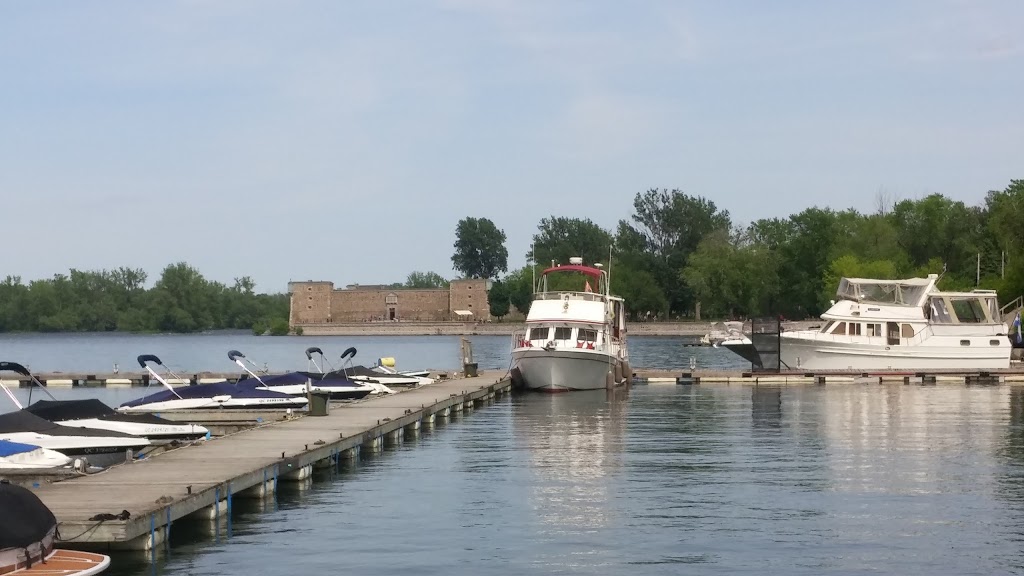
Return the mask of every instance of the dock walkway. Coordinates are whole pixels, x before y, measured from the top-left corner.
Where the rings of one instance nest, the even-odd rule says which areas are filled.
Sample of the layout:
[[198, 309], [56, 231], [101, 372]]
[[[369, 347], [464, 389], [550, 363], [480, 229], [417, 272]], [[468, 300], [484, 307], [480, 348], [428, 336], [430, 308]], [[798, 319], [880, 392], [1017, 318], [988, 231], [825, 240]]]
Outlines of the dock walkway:
[[[276, 490], [278, 479], [301, 479], [311, 476], [314, 463], [329, 465], [343, 458], [356, 458], [361, 450], [378, 451], [387, 441], [395, 442], [453, 411], [467, 410], [506, 392], [512, 384], [497, 371], [476, 377], [444, 381], [390, 395], [349, 404], [331, 404], [328, 416], [301, 416], [166, 452], [151, 458], [120, 465], [98, 473], [40, 486], [34, 491], [58, 518], [61, 543], [73, 547], [111, 549], [150, 549], [165, 539], [174, 521], [198, 512], [208, 514], [209, 519], [230, 511], [233, 496], [261, 496]], [[128, 519], [97, 519], [121, 516], [123, 511], [130, 513]]]

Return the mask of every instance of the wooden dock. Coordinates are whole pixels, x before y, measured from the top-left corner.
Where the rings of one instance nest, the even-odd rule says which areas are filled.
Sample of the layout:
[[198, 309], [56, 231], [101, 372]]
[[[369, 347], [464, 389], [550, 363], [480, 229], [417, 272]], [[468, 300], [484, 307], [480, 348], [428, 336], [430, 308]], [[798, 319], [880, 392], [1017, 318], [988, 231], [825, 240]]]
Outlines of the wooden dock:
[[149, 550], [166, 540], [174, 522], [192, 514], [212, 519], [231, 512], [233, 498], [262, 497], [276, 490], [278, 481], [303, 480], [311, 476], [314, 465], [332, 466], [342, 459], [357, 458], [362, 451], [378, 452], [386, 444], [396, 443], [454, 412], [470, 410], [508, 392], [512, 383], [499, 372], [490, 372], [477, 377], [448, 380], [370, 400], [343, 404], [332, 404], [326, 416], [302, 415], [163, 453], [153, 457], [109, 468], [102, 472], [37, 487], [35, 491], [58, 518], [61, 546], [107, 550], [124, 549]]
[[1016, 367], [1011, 369], [983, 371], [942, 370], [920, 371], [817, 370], [813, 371], [783, 370], [778, 372], [729, 370], [634, 370], [633, 384], [661, 385], [665, 384], [682, 385], [819, 385], [849, 383], [872, 383], [935, 384], [939, 383], [974, 384], [1024, 384], [1024, 368]]

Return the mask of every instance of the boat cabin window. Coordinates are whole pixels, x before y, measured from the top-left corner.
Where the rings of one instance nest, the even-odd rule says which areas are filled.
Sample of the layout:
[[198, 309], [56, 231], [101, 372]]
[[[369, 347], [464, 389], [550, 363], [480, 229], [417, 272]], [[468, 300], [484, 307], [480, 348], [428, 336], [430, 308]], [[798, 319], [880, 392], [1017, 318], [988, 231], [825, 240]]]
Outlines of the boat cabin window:
[[821, 328], [820, 332], [824, 334], [830, 333], [832, 328], [835, 324], [835, 321], [829, 321]]
[[979, 300], [975, 298], [951, 298], [951, 305], [955, 313], [958, 320], [962, 323], [982, 323], [986, 320], [984, 308]]
[[867, 335], [870, 337], [878, 337], [883, 336], [882, 329], [882, 325], [875, 323], [867, 323]]
[[831, 333], [835, 335], [846, 335], [846, 322], [839, 322], [835, 324], [835, 329]]
[[910, 338], [914, 337], [915, 333], [913, 326], [909, 324], [901, 324], [901, 336], [904, 338]]
[[850, 323], [848, 327], [848, 335], [862, 335], [861, 325], [860, 323]]
[[999, 308], [996, 298], [985, 298], [985, 302], [988, 307], [989, 313], [989, 317], [994, 320], [1000, 318]]
[[947, 309], [944, 301], [940, 298], [932, 298], [930, 301], [930, 318], [933, 323], [942, 324], [949, 324], [954, 322]]
[[578, 332], [577, 340], [587, 342], [597, 342], [597, 331], [592, 329], [587, 329], [581, 328]]
[[555, 329], [554, 340], [567, 340], [571, 339], [572, 329], [567, 327], [556, 327]]
[[531, 328], [529, 331], [529, 335], [527, 339], [532, 341], [535, 340], [548, 340], [549, 330], [547, 326], [542, 328]]

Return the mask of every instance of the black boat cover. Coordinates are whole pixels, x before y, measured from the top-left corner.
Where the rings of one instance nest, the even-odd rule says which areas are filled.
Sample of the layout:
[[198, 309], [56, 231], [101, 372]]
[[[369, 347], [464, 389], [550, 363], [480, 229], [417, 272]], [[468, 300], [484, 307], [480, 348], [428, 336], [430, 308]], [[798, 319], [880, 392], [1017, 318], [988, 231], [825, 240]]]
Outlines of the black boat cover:
[[127, 422], [159, 425], [174, 424], [172, 422], [151, 414], [121, 414], [97, 399], [85, 399], [81, 400], [64, 400], [60, 401], [42, 400], [36, 402], [25, 408], [24, 410], [51, 422], [57, 422], [71, 420], [89, 419], [93, 418], [108, 421]]
[[114, 431], [65, 426], [59, 425], [39, 417], [25, 410], [0, 415], [0, 433], [32, 432], [52, 436], [124, 437], [131, 438], [139, 438], [132, 435]]
[[25, 548], [32, 544], [41, 542], [56, 525], [56, 518], [37, 496], [28, 489], [4, 481], [0, 481], [0, 511], [2, 511], [2, 522], [0, 522], [0, 550], [11, 548]]

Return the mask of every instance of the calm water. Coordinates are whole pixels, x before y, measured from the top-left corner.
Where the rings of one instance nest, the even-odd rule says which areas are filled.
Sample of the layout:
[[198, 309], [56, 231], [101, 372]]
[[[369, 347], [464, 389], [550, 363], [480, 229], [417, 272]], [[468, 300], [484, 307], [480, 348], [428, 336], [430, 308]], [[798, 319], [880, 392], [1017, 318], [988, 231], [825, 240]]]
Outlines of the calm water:
[[[178, 575], [335, 573], [387, 575], [432, 574], [886, 574], [979, 574], [1024, 573], [1024, 387], [853, 385], [790, 388], [641, 386], [609, 396], [606, 392], [515, 396], [453, 420], [397, 448], [333, 472], [324, 472], [309, 486], [283, 486], [276, 500], [264, 504], [236, 502], [235, 516], [213, 533], [209, 523], [175, 522], [171, 546], [156, 557], [116, 554], [111, 575]], [[302, 349], [314, 344], [331, 351], [355, 344], [364, 363], [381, 355], [396, 356], [401, 367], [456, 367], [459, 338], [278, 339], [219, 334], [204, 336], [5, 337], [0, 343], [6, 358], [31, 362], [36, 370], [79, 369], [88, 361], [101, 370], [111, 359], [146, 352], [175, 357], [174, 365], [207, 369], [231, 346], [276, 368], [303, 366]], [[721, 350], [682, 348], [678, 338], [635, 338], [631, 349], [637, 366], [682, 367], [695, 355], [699, 366], [738, 365]], [[507, 337], [474, 337], [476, 358], [484, 368], [506, 368]], [[138, 395], [140, 390], [75, 390], [65, 394]]]
[[389, 575], [430, 574], [913, 574], [991, 574], [1021, 572], [1024, 559], [1024, 390], [1006, 387], [982, 388], [853, 385], [791, 388], [640, 386], [610, 398], [605, 392], [517, 396], [453, 420], [416, 440], [335, 473], [327, 472], [308, 487], [282, 490], [276, 503], [239, 510], [216, 537], [179, 521], [172, 532], [175, 545], [150, 565], [138, 556], [116, 556], [114, 574], [255, 574], [332, 573]]

